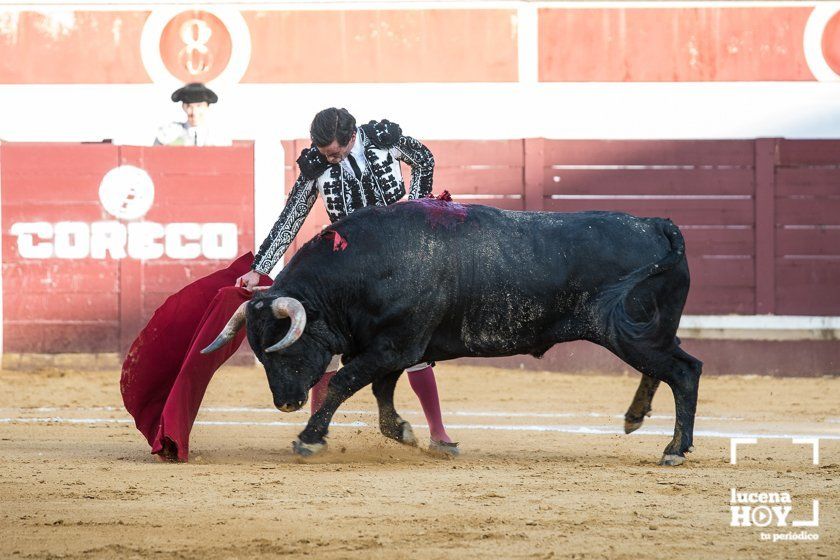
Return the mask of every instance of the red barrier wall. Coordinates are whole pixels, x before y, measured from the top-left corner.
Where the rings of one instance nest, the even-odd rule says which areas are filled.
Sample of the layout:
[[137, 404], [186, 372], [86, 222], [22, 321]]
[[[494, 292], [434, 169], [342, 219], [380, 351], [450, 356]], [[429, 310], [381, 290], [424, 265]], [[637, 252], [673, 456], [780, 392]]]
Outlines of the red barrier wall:
[[[458, 201], [483, 203], [509, 209], [572, 211], [588, 209], [620, 210], [642, 215], [671, 217], [685, 232], [692, 275], [692, 287], [686, 311], [691, 314], [840, 315], [840, 176], [840, 142], [769, 139], [728, 141], [564, 141], [530, 139], [493, 141], [429, 141], [437, 162], [435, 192], [448, 189]], [[114, 258], [113, 253], [95, 258], [76, 233], [64, 240], [65, 252], [59, 255], [59, 223], [93, 228], [96, 222], [120, 228], [133, 223], [158, 223], [163, 230], [174, 224], [229, 223], [234, 229], [236, 255], [253, 247], [254, 149], [249, 143], [226, 148], [150, 148], [63, 144], [18, 144], [0, 143], [0, 188], [2, 192], [4, 337], [6, 352], [116, 352], [126, 347], [165, 296], [227, 261], [202, 254], [178, 259], [167, 253], [151, 258]], [[99, 188], [109, 170], [129, 164], [145, 171], [154, 189], [154, 202], [142, 218], [120, 219], [106, 205]], [[291, 250], [304, 243], [328, 223], [322, 202], [318, 202]], [[286, 141], [286, 189], [296, 178], [295, 158], [308, 141]], [[37, 259], [22, 253], [42, 250], [47, 244], [55, 250]], [[25, 229], [46, 224], [49, 235]], [[191, 241], [184, 236], [175, 238], [175, 248]], [[161, 233], [153, 244], [166, 245]], [[67, 253], [81, 248], [82, 256]]]
[[[119, 147], [110, 145], [48, 144], [0, 144], [0, 184], [2, 188], [4, 348], [7, 352], [57, 353], [64, 352], [116, 352], [126, 348], [163, 300], [186, 284], [214, 270], [231, 259], [207, 258], [201, 241], [190, 232], [171, 241], [202, 253], [192, 258], [172, 258], [166, 245], [168, 237], [158, 236], [151, 250], [162, 249], [165, 253], [158, 258], [114, 258], [113, 251], [98, 259], [88, 254], [80, 258], [58, 253], [58, 238], [39, 235], [32, 238], [36, 244], [53, 243], [55, 248], [48, 258], [29, 258], [21, 253], [20, 236], [12, 233], [21, 224], [44, 223], [51, 226], [68, 221], [83, 226], [97, 222], [117, 223], [117, 232], [123, 224], [142, 222], [165, 226], [177, 223], [201, 225], [220, 223], [234, 226], [234, 256], [250, 250], [253, 245], [253, 144], [240, 144], [226, 148]], [[152, 180], [154, 201], [142, 218], [125, 221], [110, 214], [103, 204], [99, 189], [106, 172], [123, 165], [133, 165], [145, 171]], [[67, 242], [80, 251], [86, 251], [77, 234]]]

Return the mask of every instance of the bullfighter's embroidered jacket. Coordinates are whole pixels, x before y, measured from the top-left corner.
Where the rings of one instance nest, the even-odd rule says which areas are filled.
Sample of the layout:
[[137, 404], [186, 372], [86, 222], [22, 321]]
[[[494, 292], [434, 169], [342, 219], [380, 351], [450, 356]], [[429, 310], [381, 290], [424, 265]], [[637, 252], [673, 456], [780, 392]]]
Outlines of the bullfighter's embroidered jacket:
[[361, 208], [372, 205], [389, 205], [403, 198], [406, 193], [399, 161], [405, 161], [411, 168], [411, 180], [408, 195], [410, 199], [425, 198], [432, 190], [434, 159], [430, 150], [416, 139], [404, 135], [397, 124], [384, 120], [380, 122], [373, 121], [357, 129], [356, 142], [360, 144], [360, 150], [355, 146], [351, 154], [356, 153], [365, 160], [357, 163], [358, 177], [346, 160], [337, 164], [330, 164], [314, 146], [303, 150], [297, 161], [300, 168], [300, 174], [291, 191], [284, 208], [256, 255], [252, 268], [267, 275], [283, 255], [298, 232], [320, 193], [323, 198], [329, 218], [333, 222]]

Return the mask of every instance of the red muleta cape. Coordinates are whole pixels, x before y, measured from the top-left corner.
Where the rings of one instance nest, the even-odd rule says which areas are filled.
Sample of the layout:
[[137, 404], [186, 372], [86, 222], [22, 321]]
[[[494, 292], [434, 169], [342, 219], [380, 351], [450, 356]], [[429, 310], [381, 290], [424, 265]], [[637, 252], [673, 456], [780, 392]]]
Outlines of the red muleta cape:
[[[144, 435], [152, 448], [151, 452], [171, 461], [188, 461], [189, 435], [207, 387], [215, 371], [238, 349], [245, 337], [245, 329], [241, 330], [232, 342], [210, 354], [203, 355], [199, 352], [213, 341], [241, 303], [250, 299], [253, 292], [234, 286], [236, 279], [250, 270], [254, 255], [249, 253], [240, 257], [227, 268], [213, 273], [192, 283], [167, 299], [156, 312], [131, 346], [123, 365], [120, 386], [125, 408], [134, 418], [137, 429]], [[271, 285], [271, 279], [262, 275], [260, 285]]]

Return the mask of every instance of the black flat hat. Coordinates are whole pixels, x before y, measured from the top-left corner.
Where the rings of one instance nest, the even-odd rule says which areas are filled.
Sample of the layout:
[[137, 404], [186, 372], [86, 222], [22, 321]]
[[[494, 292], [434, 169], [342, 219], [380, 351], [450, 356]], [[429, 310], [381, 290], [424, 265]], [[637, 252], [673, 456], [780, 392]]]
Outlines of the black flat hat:
[[176, 90], [171, 96], [173, 102], [195, 103], [206, 102], [210, 104], [214, 103], [218, 101], [218, 96], [211, 90], [201, 83], [190, 83]]

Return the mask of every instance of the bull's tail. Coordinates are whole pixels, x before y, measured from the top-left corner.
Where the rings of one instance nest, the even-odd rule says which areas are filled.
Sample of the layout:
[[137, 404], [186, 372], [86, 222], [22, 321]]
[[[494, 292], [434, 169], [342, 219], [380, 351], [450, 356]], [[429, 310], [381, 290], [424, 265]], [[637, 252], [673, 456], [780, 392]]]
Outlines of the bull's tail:
[[656, 331], [660, 320], [660, 314], [654, 299], [653, 303], [654, 309], [651, 317], [643, 321], [637, 321], [630, 316], [626, 308], [627, 297], [636, 286], [647, 279], [672, 269], [684, 259], [685, 251], [685, 241], [678, 227], [669, 220], [660, 220], [661, 231], [670, 242], [671, 250], [666, 256], [654, 263], [638, 268], [601, 291], [596, 298], [595, 312], [598, 323], [610, 341], [616, 342], [620, 340], [636, 340], [648, 338]]

